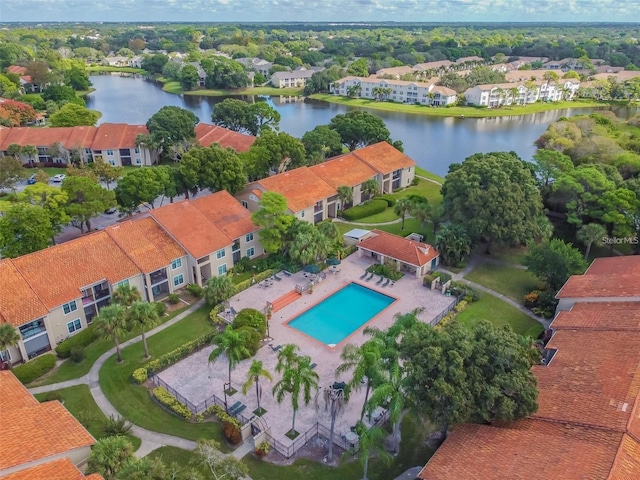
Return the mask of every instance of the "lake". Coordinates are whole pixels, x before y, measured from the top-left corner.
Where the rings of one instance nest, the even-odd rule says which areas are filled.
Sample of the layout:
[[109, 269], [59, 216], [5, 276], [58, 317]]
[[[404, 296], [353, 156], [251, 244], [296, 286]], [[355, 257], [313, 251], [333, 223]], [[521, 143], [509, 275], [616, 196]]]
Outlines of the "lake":
[[[587, 113], [594, 109], [563, 109], [522, 116], [509, 116], [490, 118], [469, 118], [435, 117], [375, 110], [368, 110], [384, 120], [393, 140], [402, 140], [405, 152], [423, 168], [442, 176], [446, 174], [450, 163], [460, 162], [474, 153], [497, 151], [514, 151], [523, 158], [529, 160], [535, 152], [534, 142], [546, 129], [549, 124], [561, 117]], [[158, 83], [143, 78], [123, 77], [118, 74], [90, 76], [95, 90], [87, 98], [87, 107], [102, 112], [99, 122], [143, 124], [163, 106], [177, 106], [190, 110], [203, 122], [210, 123], [213, 107], [226, 97], [212, 97], [172, 94], [163, 91]], [[280, 129], [298, 138], [318, 125], [326, 124], [336, 115], [350, 111], [350, 107], [298, 97], [282, 97], [274, 96], [266, 99], [281, 115]], [[614, 112], [621, 118], [627, 119], [639, 112], [640, 108], [614, 107]], [[254, 96], [237, 97], [254, 102]]]

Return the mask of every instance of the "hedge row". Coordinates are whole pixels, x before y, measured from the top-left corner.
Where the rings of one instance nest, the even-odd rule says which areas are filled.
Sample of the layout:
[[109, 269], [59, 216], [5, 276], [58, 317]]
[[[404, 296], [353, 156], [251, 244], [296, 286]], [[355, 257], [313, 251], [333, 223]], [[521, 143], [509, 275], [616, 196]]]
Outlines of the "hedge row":
[[253, 277], [243, 281], [235, 285], [236, 294], [241, 292], [247, 289], [253, 285], [266, 279], [278, 272], [280, 270], [273, 269], [269, 269], [262, 272], [258, 273]]
[[214, 331], [200, 337], [184, 344], [178, 348], [160, 357], [149, 362], [144, 366], [135, 370], [132, 375], [133, 380], [140, 384], [147, 380], [149, 374], [157, 372], [169, 366], [186, 357], [195, 351], [209, 344], [217, 332]]
[[384, 194], [379, 196], [375, 197], [375, 199], [383, 200], [387, 202], [388, 207], [392, 207], [395, 206], [396, 202], [396, 198], [390, 194]]
[[185, 405], [181, 403], [168, 392], [165, 388], [161, 387], [157, 387], [153, 389], [153, 395], [160, 403], [174, 412], [178, 415], [188, 420], [192, 418], [192, 412]]
[[12, 370], [14, 374], [23, 384], [27, 384], [35, 380], [51, 370], [56, 364], [56, 357], [51, 354], [46, 354], [37, 357], [22, 365], [17, 366]]
[[239, 429], [241, 425], [237, 419], [226, 413], [223, 407], [219, 405], [215, 404], [207, 408], [203, 413], [197, 414], [195, 418], [198, 423], [203, 422], [206, 417], [210, 415], [214, 415], [223, 423], [228, 423], [233, 425]]
[[344, 211], [342, 215], [345, 220], [353, 221], [385, 211], [388, 207], [387, 200], [375, 199], [363, 204], [352, 207]]
[[58, 345], [55, 350], [57, 354], [60, 358], [69, 358], [71, 350], [75, 347], [86, 347], [95, 341], [98, 337], [97, 332], [90, 326], [82, 331], [68, 338]]

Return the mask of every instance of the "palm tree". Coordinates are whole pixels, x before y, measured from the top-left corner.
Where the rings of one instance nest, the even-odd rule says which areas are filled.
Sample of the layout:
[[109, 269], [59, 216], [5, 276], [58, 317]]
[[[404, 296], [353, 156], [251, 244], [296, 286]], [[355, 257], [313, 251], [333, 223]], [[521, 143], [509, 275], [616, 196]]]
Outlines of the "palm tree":
[[21, 337], [16, 330], [11, 324], [7, 323], [2, 323], [0, 326], [0, 349], [5, 355], [5, 360], [10, 366], [8, 348], [16, 344], [21, 338]]
[[141, 294], [135, 286], [131, 286], [128, 284], [124, 284], [117, 287], [112, 296], [112, 301], [116, 304], [120, 305], [128, 309], [135, 303], [142, 300]]
[[208, 280], [204, 288], [204, 296], [210, 306], [214, 306], [227, 300], [233, 296], [236, 292], [236, 289], [230, 276], [217, 276]]
[[348, 186], [339, 186], [337, 189], [337, 193], [342, 205], [342, 209], [345, 210], [349, 204], [353, 201], [353, 189]]
[[347, 95], [348, 97], [352, 97], [359, 96], [362, 90], [362, 88], [360, 84], [356, 84], [349, 86], [347, 89]]
[[384, 464], [389, 464], [393, 458], [384, 448], [384, 441], [386, 437], [386, 433], [383, 428], [376, 426], [367, 429], [363, 426], [357, 430], [359, 437], [359, 444], [358, 459], [363, 466], [363, 475], [362, 480], [367, 480], [368, 468], [369, 460], [372, 455], [375, 455], [382, 460]]
[[261, 391], [260, 384], [260, 377], [268, 378], [269, 382], [273, 380], [272, 376], [269, 371], [263, 368], [263, 362], [258, 360], [253, 360], [253, 361], [247, 373], [247, 380], [242, 388], [242, 392], [246, 395], [252, 383], [255, 383], [257, 402], [257, 412], [262, 413], [262, 410], [260, 404]]
[[100, 310], [98, 316], [94, 319], [95, 329], [102, 338], [113, 340], [115, 343], [117, 354], [118, 363], [122, 362], [121, 350], [120, 349], [119, 338], [127, 333], [127, 313], [124, 306], [113, 304], [104, 307]]
[[394, 207], [394, 213], [402, 218], [402, 224], [401, 229], [404, 230], [405, 223], [405, 219], [407, 215], [413, 206], [411, 201], [407, 198], [400, 198], [396, 203]]
[[369, 199], [379, 192], [379, 185], [376, 179], [369, 179], [361, 184], [361, 193], [367, 196], [367, 199]]
[[325, 388], [324, 392], [325, 404], [325, 411], [329, 406], [331, 419], [330, 426], [330, 430], [328, 442], [328, 453], [327, 458], [330, 463], [333, 459], [333, 444], [335, 421], [338, 413], [342, 410], [344, 406], [349, 400], [349, 388], [347, 384], [343, 383], [334, 383], [332, 386]]
[[134, 303], [133, 303], [127, 312], [127, 316], [129, 324], [133, 328], [139, 327], [142, 331], [142, 337], [145, 354], [145, 358], [149, 358], [150, 356], [146, 340], [146, 336], [145, 333], [146, 329], [151, 328], [159, 323], [159, 316], [157, 310], [152, 303], [139, 301]]
[[[286, 362], [282, 363], [282, 368], [283, 372], [282, 377], [274, 386], [272, 391], [278, 403], [281, 403], [286, 395], [290, 395], [293, 409], [292, 428], [289, 434], [296, 437], [295, 426], [296, 413], [299, 407], [300, 393], [302, 393], [304, 404], [308, 405], [311, 400], [311, 392], [312, 388], [317, 390], [319, 377], [317, 373], [311, 368], [311, 359], [307, 356], [299, 356], [292, 352], [288, 352], [293, 354]], [[281, 366], [281, 358], [279, 354], [278, 366]]]
[[543, 79], [546, 80], [546, 100], [549, 100], [549, 84], [552, 82], [556, 83], [559, 78], [558, 74], [556, 72], [550, 71], [546, 71], [543, 75]]
[[117, 474], [127, 462], [134, 458], [133, 451], [133, 447], [127, 438], [123, 436], [114, 436], [99, 439], [92, 448], [88, 463], [88, 471], [100, 473], [106, 480], [110, 480], [115, 479]]
[[286, 344], [278, 353], [277, 359], [276, 372], [283, 373], [285, 370], [293, 368], [294, 363], [298, 357], [296, 351], [300, 349], [297, 345], [293, 344]]
[[583, 243], [586, 247], [585, 254], [584, 258], [587, 259], [589, 255], [592, 244], [600, 240], [605, 236], [607, 232], [605, 227], [600, 224], [596, 223], [589, 223], [591, 224], [582, 225], [577, 233], [577, 239]]
[[364, 418], [365, 409], [371, 389], [375, 381], [380, 378], [381, 344], [381, 339], [373, 338], [358, 346], [351, 344], [347, 344], [344, 348], [341, 355], [343, 362], [336, 370], [336, 377], [352, 370], [352, 378], [349, 383], [350, 387], [357, 390], [362, 386], [364, 380], [366, 379], [366, 388], [364, 402], [361, 410], [360, 421]]
[[38, 156], [38, 151], [36, 147], [33, 145], [26, 145], [21, 148], [21, 154], [26, 155], [29, 159], [30, 166], [33, 167], [33, 164], [34, 158], [37, 154]]
[[412, 206], [410, 210], [410, 214], [416, 219], [420, 222], [420, 226], [424, 231], [426, 224], [431, 218], [432, 214], [431, 210], [431, 206], [425, 198], [424, 201], [416, 202]]
[[231, 372], [240, 361], [252, 355], [247, 347], [247, 341], [246, 334], [242, 331], [233, 329], [231, 325], [228, 325], [223, 333], [215, 337], [212, 342], [216, 346], [209, 356], [209, 362], [214, 362], [222, 353], [226, 354], [228, 361], [228, 379], [230, 385], [231, 383]]

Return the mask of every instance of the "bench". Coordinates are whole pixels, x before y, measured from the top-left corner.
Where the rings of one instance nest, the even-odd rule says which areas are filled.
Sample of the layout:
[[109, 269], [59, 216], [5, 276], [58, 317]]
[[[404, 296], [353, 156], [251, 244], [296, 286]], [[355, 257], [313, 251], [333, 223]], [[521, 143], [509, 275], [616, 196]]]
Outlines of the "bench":
[[243, 404], [239, 401], [238, 401], [232, 405], [232, 406], [228, 408], [228, 412], [231, 413], [241, 405]]
[[246, 405], [242, 404], [241, 403], [238, 407], [231, 412], [230, 411], [231, 415], [236, 416], [238, 415], [247, 408]]

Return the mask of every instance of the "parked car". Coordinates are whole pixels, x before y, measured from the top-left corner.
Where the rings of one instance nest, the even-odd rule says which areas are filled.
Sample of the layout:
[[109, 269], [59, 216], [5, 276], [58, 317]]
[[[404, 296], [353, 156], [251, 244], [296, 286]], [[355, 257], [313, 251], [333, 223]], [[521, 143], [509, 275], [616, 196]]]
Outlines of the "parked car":
[[28, 185], [32, 185], [36, 183], [36, 176], [35, 174], [31, 174], [28, 179], [27, 182]]
[[66, 177], [66, 175], [64, 174], [56, 174], [52, 179], [53, 182], [62, 182]]
[[116, 212], [117, 210], [117, 208], [116, 207], [112, 207], [107, 209], [103, 212], [106, 214], [112, 214]]

